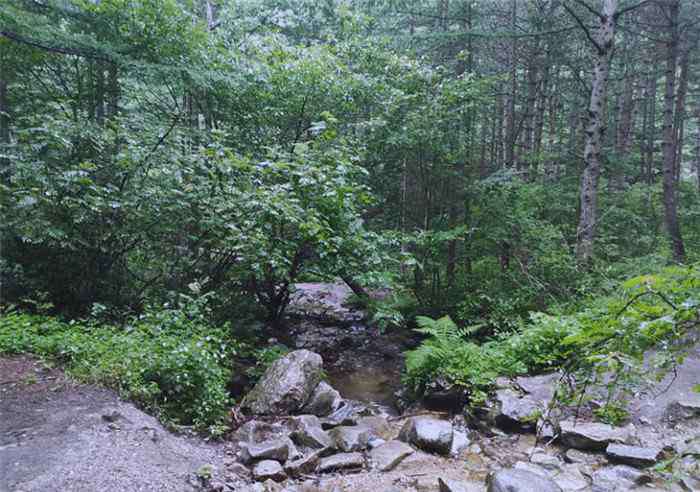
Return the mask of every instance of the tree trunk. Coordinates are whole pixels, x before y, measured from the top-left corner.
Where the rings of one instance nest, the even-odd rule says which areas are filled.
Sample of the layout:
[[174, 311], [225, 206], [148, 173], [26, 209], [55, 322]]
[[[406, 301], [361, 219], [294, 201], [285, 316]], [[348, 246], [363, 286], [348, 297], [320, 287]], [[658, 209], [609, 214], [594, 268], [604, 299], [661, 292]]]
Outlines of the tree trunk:
[[[8, 83], [4, 78], [0, 78], [0, 154], [4, 154], [7, 150], [6, 146], [8, 146], [10, 142], [10, 124], [9, 113], [10, 109], [9, 105], [8, 88]], [[7, 172], [6, 168], [9, 164], [10, 160], [4, 157], [0, 157], [0, 176], [6, 172]], [[5, 179], [9, 179], [9, 176], [5, 176]]]
[[576, 253], [579, 263], [583, 265], [589, 265], [593, 257], [593, 251], [595, 232], [597, 220], [598, 187], [601, 168], [601, 146], [604, 130], [603, 121], [609, 71], [614, 45], [616, 15], [618, 0], [605, 0], [595, 36], [595, 62], [590, 99], [588, 110], [588, 122], [586, 130], [584, 153], [584, 168], [580, 188], [580, 215], [577, 230], [577, 238]]
[[663, 194], [665, 226], [671, 243], [673, 259], [679, 263], [684, 262], [685, 252], [677, 212], [677, 204], [675, 170], [676, 154], [676, 128], [674, 128], [674, 111], [676, 76], [678, 61], [678, 53], [679, 37], [678, 26], [679, 4], [678, 0], [669, 0], [666, 5], [669, 22], [668, 29], [668, 39], [666, 45], [666, 56], [663, 133]]
[[698, 193], [700, 193], [700, 103], [697, 103], [698, 105], [695, 112], [697, 130], [696, 131], [696, 137], [695, 160], [695, 170], [696, 174], [697, 182]]

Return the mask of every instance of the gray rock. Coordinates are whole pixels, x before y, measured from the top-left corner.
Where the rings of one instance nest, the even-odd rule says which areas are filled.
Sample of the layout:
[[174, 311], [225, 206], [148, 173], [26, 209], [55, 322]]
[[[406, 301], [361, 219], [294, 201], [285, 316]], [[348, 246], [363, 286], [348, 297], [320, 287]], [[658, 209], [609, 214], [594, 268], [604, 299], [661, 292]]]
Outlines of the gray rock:
[[368, 442], [366, 446], [370, 449], [373, 449], [377, 447], [386, 443], [387, 441], [381, 438], [373, 437], [371, 437]]
[[406, 443], [396, 440], [392, 440], [381, 445], [371, 450], [369, 456], [372, 467], [380, 471], [389, 471], [395, 468], [401, 461], [414, 452], [413, 448]]
[[240, 463], [236, 462], [226, 463], [226, 468], [227, 476], [231, 479], [236, 478], [245, 479], [249, 479], [251, 476], [251, 471], [247, 467]]
[[696, 436], [680, 445], [678, 451], [681, 456], [695, 456], [700, 457], [700, 436]]
[[342, 453], [333, 455], [322, 459], [319, 464], [318, 471], [322, 473], [338, 470], [358, 468], [362, 468], [364, 465], [364, 458], [362, 454], [358, 452], [351, 453]]
[[636, 469], [625, 465], [618, 465], [614, 466], [601, 468], [595, 471], [591, 476], [592, 482], [591, 487], [592, 492], [602, 492], [625, 491], [629, 490], [638, 485], [642, 485], [651, 481], [651, 477]]
[[496, 390], [495, 398], [494, 415], [494, 422], [500, 427], [507, 430], [513, 430], [534, 431], [538, 420], [542, 414], [542, 408], [537, 400], [527, 395], [522, 396], [513, 390], [509, 389]]
[[254, 461], [265, 460], [274, 460], [282, 462], [286, 461], [289, 457], [290, 443], [288, 439], [280, 439], [267, 441], [257, 444], [252, 443], [243, 446], [240, 453], [240, 458], [242, 463], [248, 464]]
[[342, 405], [342, 399], [339, 392], [327, 383], [323, 381], [321, 381], [314, 390], [308, 401], [301, 410], [305, 413], [312, 414], [320, 417], [324, 417], [336, 411]]
[[357, 415], [365, 408], [353, 402], [346, 400], [344, 400], [339, 408], [331, 414], [324, 418], [321, 422], [324, 429], [329, 429], [341, 425], [355, 425], [357, 422]]
[[700, 399], [695, 397], [691, 398], [680, 399], [672, 402], [668, 405], [666, 412], [666, 417], [670, 422], [675, 422], [700, 417]]
[[444, 478], [438, 478], [439, 492], [470, 492], [474, 490], [471, 483]]
[[323, 362], [321, 356], [307, 350], [296, 350], [277, 360], [266, 370], [262, 378], [245, 398], [242, 404], [243, 409], [257, 415], [282, 415], [295, 413], [303, 407], [322, 378], [322, 368]]
[[263, 460], [256, 464], [253, 470], [253, 478], [257, 481], [261, 482], [270, 479], [277, 482], [282, 481], [286, 479], [286, 475], [280, 463], [273, 460]]
[[559, 470], [563, 464], [560, 459], [555, 456], [542, 452], [537, 452], [532, 454], [530, 458], [530, 462], [539, 466], [547, 470], [554, 471]]
[[304, 415], [293, 418], [290, 422], [290, 426], [292, 430], [290, 436], [294, 442], [300, 445], [315, 448], [325, 448], [333, 446], [333, 441], [330, 435], [321, 428], [321, 423], [317, 417], [312, 415]]
[[344, 452], [350, 452], [365, 450], [370, 436], [370, 432], [366, 427], [352, 426], [339, 426], [327, 432], [331, 436], [336, 448]]
[[450, 452], [450, 456], [456, 457], [464, 450], [468, 448], [471, 443], [466, 433], [458, 430], [453, 430], [453, 440]]
[[637, 467], [646, 467], [653, 466], [661, 457], [662, 453], [661, 449], [632, 446], [619, 444], [609, 444], [606, 449], [607, 456], [612, 461]]
[[505, 469], [490, 474], [487, 479], [487, 492], [562, 492], [562, 489], [555, 482], [544, 476], [524, 470], [510, 469]]
[[589, 490], [589, 482], [586, 477], [582, 473], [580, 467], [577, 465], [565, 465], [561, 472], [556, 473], [552, 478], [565, 492], [583, 492]]
[[283, 488], [282, 486], [271, 479], [267, 479], [263, 484], [265, 492], [282, 492]]
[[448, 455], [451, 450], [454, 434], [451, 422], [428, 417], [414, 417], [407, 420], [400, 432], [399, 439], [409, 443], [423, 450]]
[[376, 436], [386, 440], [388, 440], [392, 438], [393, 429], [385, 417], [379, 416], [365, 416], [357, 419], [356, 424], [359, 427], [363, 427], [369, 430], [372, 436]]
[[599, 455], [583, 452], [576, 449], [570, 449], [566, 451], [564, 456], [565, 460], [569, 463], [591, 465], [595, 465], [601, 463], [605, 459]]
[[284, 428], [279, 425], [275, 425], [265, 422], [257, 420], [250, 420], [239, 427], [235, 432], [232, 438], [234, 442], [258, 443], [283, 436], [285, 432]]
[[304, 474], [312, 474], [316, 469], [320, 460], [320, 452], [315, 452], [294, 460], [287, 461], [284, 466], [284, 469], [288, 476], [293, 477], [297, 477]]
[[627, 429], [613, 427], [609, 425], [600, 423], [588, 423], [580, 422], [564, 421], [560, 423], [561, 429], [561, 442], [566, 446], [582, 450], [603, 451], [611, 443], [623, 443], [629, 438], [629, 433]]

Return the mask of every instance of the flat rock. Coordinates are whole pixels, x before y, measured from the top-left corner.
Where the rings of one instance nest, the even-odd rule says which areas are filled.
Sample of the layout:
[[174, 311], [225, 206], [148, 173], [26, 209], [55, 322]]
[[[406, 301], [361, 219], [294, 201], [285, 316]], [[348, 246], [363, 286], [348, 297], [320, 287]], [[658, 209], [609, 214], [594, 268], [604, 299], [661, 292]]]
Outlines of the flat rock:
[[606, 454], [610, 460], [615, 462], [629, 465], [637, 467], [647, 467], [652, 466], [658, 462], [662, 454], [662, 450], [655, 448], [649, 448], [625, 445], [621, 444], [609, 444], [606, 449]]
[[573, 448], [567, 450], [564, 455], [565, 460], [569, 463], [577, 464], [592, 465], [596, 465], [601, 463], [605, 459], [598, 454], [588, 453]]
[[304, 406], [321, 380], [323, 363], [321, 356], [307, 350], [296, 350], [277, 360], [266, 370], [263, 376], [243, 401], [242, 408], [255, 415], [286, 415], [295, 413]]
[[414, 417], [407, 420], [400, 432], [399, 439], [405, 442], [412, 444], [420, 449], [445, 455], [450, 453], [454, 436], [452, 423], [448, 421], [427, 417]]
[[505, 469], [490, 474], [487, 479], [487, 492], [562, 492], [561, 487], [547, 477], [526, 470], [510, 469]]
[[316, 416], [310, 415], [301, 415], [290, 420], [290, 426], [292, 430], [290, 436], [294, 442], [300, 445], [320, 449], [334, 446], [333, 440], [330, 435], [326, 431], [322, 429], [320, 420]]
[[253, 470], [253, 478], [257, 481], [261, 482], [270, 479], [276, 482], [282, 481], [286, 479], [286, 475], [282, 466], [279, 462], [272, 460], [263, 460], [256, 464]]
[[592, 492], [600, 492], [627, 491], [638, 485], [642, 485], [651, 481], [651, 477], [636, 469], [625, 465], [615, 465], [617, 466], [604, 467], [597, 470], [590, 476], [592, 481], [591, 488]]
[[333, 455], [322, 459], [319, 464], [318, 471], [322, 473], [339, 470], [358, 468], [363, 468], [365, 461], [363, 455], [358, 452], [353, 452], [351, 453], [342, 453]]
[[320, 417], [324, 417], [336, 411], [342, 404], [342, 398], [339, 392], [327, 383], [322, 380], [316, 387], [307, 402], [301, 410], [305, 413], [312, 414]]
[[560, 423], [561, 431], [560, 439], [563, 445], [582, 450], [603, 451], [611, 443], [623, 443], [629, 438], [629, 433], [627, 429], [616, 427], [601, 423], [590, 423], [580, 422], [564, 421]]
[[331, 437], [336, 448], [344, 452], [350, 452], [365, 450], [370, 436], [370, 432], [367, 428], [358, 426], [339, 426], [329, 431], [328, 433]]
[[242, 463], [250, 463], [254, 461], [265, 460], [274, 460], [282, 462], [286, 461], [289, 457], [290, 453], [290, 441], [287, 439], [277, 439], [255, 444], [249, 444], [242, 447], [240, 455]]
[[380, 471], [389, 471], [395, 468], [401, 461], [414, 452], [413, 448], [404, 442], [396, 440], [392, 440], [381, 445], [371, 450], [369, 456], [372, 467]]

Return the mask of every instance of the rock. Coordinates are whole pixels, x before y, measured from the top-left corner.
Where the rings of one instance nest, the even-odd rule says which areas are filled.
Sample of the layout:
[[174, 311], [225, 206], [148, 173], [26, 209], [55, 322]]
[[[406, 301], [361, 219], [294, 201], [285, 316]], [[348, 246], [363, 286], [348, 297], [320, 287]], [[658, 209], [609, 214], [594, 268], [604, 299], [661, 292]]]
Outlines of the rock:
[[628, 438], [628, 432], [626, 429], [613, 427], [609, 425], [600, 423], [587, 423], [581, 422], [575, 423], [571, 421], [564, 421], [560, 423], [561, 429], [561, 442], [566, 446], [582, 450], [603, 451], [610, 443], [624, 443]]
[[344, 400], [339, 408], [331, 414], [326, 417], [321, 421], [323, 429], [329, 429], [341, 425], [355, 425], [357, 422], [356, 416], [365, 408], [353, 402]]
[[325, 448], [333, 446], [333, 440], [329, 434], [321, 428], [321, 423], [317, 417], [312, 415], [303, 415], [294, 418], [289, 422], [292, 430], [290, 436], [293, 441], [300, 445], [315, 448]]
[[376, 436], [386, 440], [391, 440], [393, 431], [391, 426], [385, 417], [379, 416], [365, 416], [357, 419], [356, 425], [359, 427], [363, 427], [369, 430], [372, 436]]
[[282, 486], [271, 479], [267, 479], [263, 484], [265, 492], [282, 492], [283, 488]]
[[537, 400], [527, 395], [522, 396], [513, 390], [509, 389], [497, 390], [495, 395], [494, 418], [495, 424], [506, 430], [534, 431], [538, 420], [542, 414], [542, 409]]
[[450, 452], [450, 456], [457, 457], [464, 450], [468, 448], [470, 444], [470, 440], [465, 432], [454, 430], [453, 433], [453, 440]]
[[582, 473], [578, 465], [565, 465], [561, 472], [555, 474], [552, 478], [565, 492], [583, 492], [589, 490], [589, 483]]
[[616, 466], [600, 468], [591, 475], [592, 482], [591, 487], [592, 492], [601, 492], [624, 491], [630, 490], [637, 485], [642, 485], [651, 481], [651, 477], [636, 469], [625, 465], [616, 465]]
[[523, 470], [511, 469], [504, 469], [490, 474], [487, 478], [487, 492], [562, 492], [562, 489], [554, 482], [548, 478], [538, 474]]
[[[290, 442], [287, 438], [267, 441], [257, 444], [250, 444], [246, 445], [241, 449], [240, 456], [242, 462], [246, 464], [256, 461], [263, 460], [274, 460], [282, 462], [286, 461], [289, 457], [290, 451]], [[296, 453], [296, 448], [293, 449]]]
[[560, 459], [555, 456], [542, 452], [537, 452], [532, 454], [530, 458], [530, 462], [539, 466], [547, 470], [554, 471], [561, 469], [562, 463]]
[[210, 492], [223, 492], [226, 488], [225, 484], [222, 481], [218, 480], [212, 480], [208, 483], [207, 487], [207, 491]]
[[454, 436], [451, 422], [428, 417], [414, 417], [407, 420], [400, 432], [399, 439], [414, 445], [419, 448], [426, 451], [447, 455], [450, 453]]
[[236, 462], [226, 464], [226, 468], [227, 476], [231, 479], [235, 478], [244, 479], [249, 479], [251, 476], [251, 471], [243, 464]]
[[296, 350], [277, 360], [266, 370], [262, 378], [245, 398], [242, 404], [243, 409], [255, 415], [278, 415], [293, 414], [303, 407], [321, 380], [323, 362], [321, 356], [307, 350]]
[[471, 488], [468, 483], [449, 479], [445, 478], [438, 478], [439, 492], [470, 492]]
[[383, 439], [375, 437], [371, 437], [368, 442], [366, 446], [370, 449], [373, 449], [377, 447], [386, 443], [387, 441]]
[[569, 463], [591, 465], [596, 465], [600, 463], [605, 460], [601, 456], [594, 454], [587, 453], [580, 451], [576, 449], [570, 449], [566, 451], [564, 456], [566, 461]]
[[305, 413], [312, 414], [320, 417], [324, 417], [336, 411], [342, 405], [342, 399], [339, 392], [337, 391], [327, 383], [323, 381], [318, 384], [307, 402], [301, 410]]
[[250, 420], [239, 427], [235, 432], [232, 439], [235, 442], [258, 443], [283, 436], [285, 431], [283, 427], [279, 425], [275, 425], [265, 422], [257, 420]]
[[115, 410], [111, 410], [103, 414], [101, 417], [104, 421], [111, 423], [114, 423], [122, 417], [121, 413], [119, 411]]
[[683, 443], [679, 446], [678, 453], [682, 456], [693, 456], [700, 457], [700, 435], [690, 439]]
[[332, 439], [336, 448], [344, 452], [349, 452], [360, 451], [366, 449], [370, 434], [369, 430], [363, 427], [355, 426], [341, 426], [333, 429], [328, 432]]
[[287, 461], [284, 466], [284, 469], [288, 476], [293, 477], [297, 477], [304, 474], [312, 474], [316, 469], [320, 460], [320, 452], [315, 452], [294, 460]]
[[609, 444], [606, 449], [607, 456], [612, 461], [637, 467], [647, 467], [652, 466], [661, 459], [662, 451], [659, 449], [633, 446], [618, 444]]
[[358, 452], [354, 452], [352, 453], [342, 453], [333, 455], [322, 459], [319, 464], [318, 468], [318, 472], [323, 473], [337, 470], [357, 468], [362, 468], [364, 465], [364, 458], [362, 454]]
[[253, 470], [253, 478], [257, 481], [264, 481], [270, 479], [277, 482], [282, 481], [286, 479], [286, 475], [280, 463], [273, 460], [263, 460], [256, 464]]
[[381, 445], [371, 450], [369, 456], [372, 467], [380, 471], [389, 471], [395, 468], [401, 461], [414, 452], [413, 448], [406, 443], [396, 440], [392, 440]]
[[687, 398], [685, 399], [681, 399], [671, 402], [668, 406], [666, 412], [666, 417], [669, 421], [673, 422], [700, 417], [700, 402], [698, 398]]

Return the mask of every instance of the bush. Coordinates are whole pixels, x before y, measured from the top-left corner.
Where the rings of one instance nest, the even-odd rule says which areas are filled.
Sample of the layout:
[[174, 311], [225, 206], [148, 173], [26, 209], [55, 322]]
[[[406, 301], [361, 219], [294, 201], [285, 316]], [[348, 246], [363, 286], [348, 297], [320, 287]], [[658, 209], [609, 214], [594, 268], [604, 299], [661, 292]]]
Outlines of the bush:
[[0, 353], [31, 353], [63, 363], [70, 374], [81, 381], [102, 384], [115, 389], [124, 397], [132, 399], [165, 420], [178, 424], [191, 425], [200, 430], [222, 424], [230, 404], [226, 386], [231, 376], [227, 362], [236, 349], [236, 345], [227, 340], [227, 327], [216, 329], [202, 323], [201, 319], [180, 308], [151, 311], [124, 327], [100, 326], [88, 323], [63, 322], [55, 318], [11, 312], [0, 316]]

